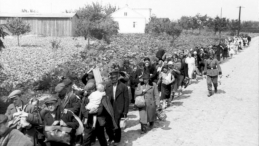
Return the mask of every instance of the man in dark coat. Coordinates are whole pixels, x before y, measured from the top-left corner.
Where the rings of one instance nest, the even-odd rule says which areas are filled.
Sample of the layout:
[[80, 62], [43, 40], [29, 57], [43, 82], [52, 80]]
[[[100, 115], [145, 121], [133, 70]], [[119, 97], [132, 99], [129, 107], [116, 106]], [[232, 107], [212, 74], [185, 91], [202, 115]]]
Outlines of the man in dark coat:
[[60, 83], [55, 87], [55, 91], [58, 95], [60, 104], [62, 107], [63, 108], [71, 111], [75, 114], [78, 115], [79, 113], [81, 102], [80, 98], [79, 98], [73, 93], [72, 88], [72, 81], [70, 79], [66, 79], [61, 83]]
[[[114, 145], [118, 145], [118, 144], [121, 140], [121, 134], [120, 121], [122, 117], [127, 117], [128, 110], [129, 108], [129, 104], [128, 89], [126, 85], [118, 81], [119, 73], [118, 71], [114, 71], [110, 73], [111, 83], [112, 84], [108, 84], [105, 90], [107, 96], [110, 101], [114, 111], [114, 117], [116, 124], [118, 127], [119, 128], [113, 131], [113, 128], [109, 125], [112, 125], [112, 123], [107, 123], [106, 130], [109, 137], [109, 142], [110, 144], [113, 140], [114, 141]], [[113, 120], [108, 120], [111, 121]]]
[[209, 97], [213, 95], [212, 90], [212, 84], [213, 84], [215, 91], [215, 93], [217, 93], [218, 79], [218, 75], [222, 76], [222, 73], [221, 68], [219, 64], [219, 61], [218, 60], [214, 58], [214, 54], [211, 50], [209, 53], [210, 54], [210, 58], [205, 61], [205, 69], [204, 71], [205, 79], [207, 75], [207, 84], [209, 93], [208, 96]]

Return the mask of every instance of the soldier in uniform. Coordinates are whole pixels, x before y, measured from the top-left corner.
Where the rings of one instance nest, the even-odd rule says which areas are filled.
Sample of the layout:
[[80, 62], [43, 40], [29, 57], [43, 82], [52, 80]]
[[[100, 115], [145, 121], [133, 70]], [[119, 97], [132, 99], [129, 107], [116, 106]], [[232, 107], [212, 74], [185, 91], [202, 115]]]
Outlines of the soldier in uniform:
[[209, 92], [208, 97], [212, 96], [213, 95], [212, 90], [212, 84], [213, 84], [215, 91], [215, 93], [217, 93], [218, 75], [222, 76], [222, 73], [221, 68], [219, 64], [219, 61], [215, 58], [214, 57], [214, 53], [213, 51], [209, 51], [209, 57], [205, 62], [205, 64], [204, 75], [206, 79], [206, 75], [207, 77], [207, 84]]

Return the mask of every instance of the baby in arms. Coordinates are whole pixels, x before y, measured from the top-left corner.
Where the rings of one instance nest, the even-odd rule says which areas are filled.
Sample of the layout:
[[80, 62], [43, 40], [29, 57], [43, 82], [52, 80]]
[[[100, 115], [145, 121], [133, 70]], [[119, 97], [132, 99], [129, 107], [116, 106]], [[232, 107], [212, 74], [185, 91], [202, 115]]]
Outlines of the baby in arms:
[[97, 113], [99, 105], [100, 105], [102, 98], [105, 94], [104, 89], [104, 85], [100, 84], [97, 85], [97, 90], [91, 93], [88, 98], [89, 99], [89, 103], [87, 104], [85, 108], [89, 111], [89, 114], [94, 114], [93, 117], [93, 128], [95, 128], [97, 119], [96, 113]]

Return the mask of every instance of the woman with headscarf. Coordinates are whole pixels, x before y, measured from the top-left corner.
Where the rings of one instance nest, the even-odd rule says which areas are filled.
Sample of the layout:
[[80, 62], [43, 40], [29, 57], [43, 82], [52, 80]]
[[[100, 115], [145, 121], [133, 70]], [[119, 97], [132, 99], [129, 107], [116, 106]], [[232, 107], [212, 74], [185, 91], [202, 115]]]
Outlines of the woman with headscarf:
[[149, 123], [150, 128], [152, 128], [156, 119], [156, 109], [157, 105], [159, 102], [159, 97], [157, 87], [158, 86], [154, 83], [150, 82], [150, 76], [147, 74], [146, 74], [142, 77], [143, 81], [144, 82], [139, 83], [135, 93], [136, 96], [144, 96], [145, 102], [145, 107], [141, 108], [139, 108], [140, 120], [141, 128], [141, 132], [142, 134], [147, 132], [148, 128], [147, 126]]

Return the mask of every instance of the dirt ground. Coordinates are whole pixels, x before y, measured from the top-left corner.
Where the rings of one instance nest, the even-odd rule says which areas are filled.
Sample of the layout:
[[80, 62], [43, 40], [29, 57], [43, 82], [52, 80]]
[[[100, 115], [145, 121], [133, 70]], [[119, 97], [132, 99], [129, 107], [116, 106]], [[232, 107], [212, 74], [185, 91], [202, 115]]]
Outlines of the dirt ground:
[[[163, 122], [156, 122], [154, 129], [143, 135], [140, 134], [140, 126], [138, 120], [138, 111], [133, 111], [129, 112], [129, 117], [128, 128], [123, 130], [121, 146], [258, 146], [258, 80], [258, 59], [259, 37], [255, 37], [249, 47], [244, 49], [243, 51], [221, 65], [223, 73], [219, 87], [219, 93], [214, 95], [211, 97], [207, 97], [207, 90], [206, 79], [200, 79], [198, 82], [191, 85], [185, 89], [184, 95], [175, 99], [172, 107], [166, 109], [168, 119]], [[96, 146], [99, 145], [97, 140]]]

